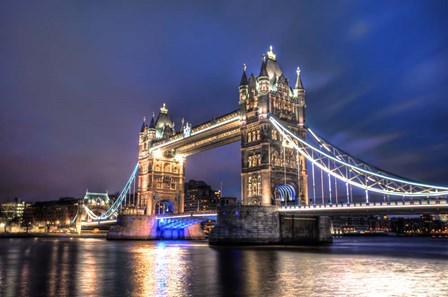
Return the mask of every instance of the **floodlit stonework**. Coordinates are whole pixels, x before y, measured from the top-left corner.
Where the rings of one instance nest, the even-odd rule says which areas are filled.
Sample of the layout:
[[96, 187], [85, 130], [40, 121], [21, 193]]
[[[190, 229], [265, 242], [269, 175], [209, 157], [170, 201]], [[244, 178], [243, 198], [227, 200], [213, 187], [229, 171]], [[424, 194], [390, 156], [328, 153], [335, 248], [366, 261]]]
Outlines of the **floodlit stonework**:
[[240, 140], [242, 165], [241, 180], [241, 205], [260, 205], [267, 206], [285, 204], [308, 204], [307, 171], [305, 158], [301, 156], [289, 145], [288, 140], [282, 138], [269, 121], [268, 116], [272, 115], [286, 124], [288, 128], [304, 139], [306, 135], [305, 125], [305, 93], [298, 69], [294, 87], [289, 87], [289, 81], [283, 74], [272, 48], [263, 56], [259, 76], [252, 75], [247, 76], [245, 65], [239, 88], [239, 109], [194, 127], [183, 119], [179, 130], [176, 130], [174, 122], [170, 119], [167, 107], [164, 103], [156, 120], [153, 116], [149, 125], [144, 121], [139, 134], [139, 162], [137, 207], [144, 209], [146, 216], [170, 212], [179, 213], [184, 212], [184, 189], [186, 156]]

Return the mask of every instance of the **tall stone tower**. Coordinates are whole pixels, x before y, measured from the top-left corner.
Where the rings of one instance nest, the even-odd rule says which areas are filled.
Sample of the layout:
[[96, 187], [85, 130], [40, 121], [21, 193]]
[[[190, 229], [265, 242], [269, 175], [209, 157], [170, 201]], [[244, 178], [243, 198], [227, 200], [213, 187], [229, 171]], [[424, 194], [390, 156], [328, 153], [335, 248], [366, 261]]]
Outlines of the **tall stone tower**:
[[263, 55], [260, 72], [257, 78], [252, 74], [247, 78], [245, 65], [239, 88], [239, 102], [242, 122], [241, 126], [241, 154], [242, 162], [241, 185], [241, 197], [243, 205], [256, 205], [301, 204], [308, 204], [307, 172], [305, 158], [297, 153], [282, 137], [269, 122], [268, 113], [280, 120], [292, 131], [304, 139], [306, 135], [305, 125], [305, 93], [300, 76], [300, 70], [298, 69], [296, 82], [294, 88], [289, 87], [289, 81], [284, 75], [278, 64], [276, 57], [271, 47], [267, 54]]
[[156, 121], [153, 114], [149, 127], [144, 120], [139, 136], [139, 153], [138, 194], [137, 207], [141, 209], [145, 209], [145, 214], [150, 215], [169, 212], [184, 212], [184, 193], [185, 171], [186, 157], [177, 154], [171, 150], [164, 150], [154, 149], [157, 145], [175, 134], [174, 122], [169, 118], [167, 106], [163, 104]]

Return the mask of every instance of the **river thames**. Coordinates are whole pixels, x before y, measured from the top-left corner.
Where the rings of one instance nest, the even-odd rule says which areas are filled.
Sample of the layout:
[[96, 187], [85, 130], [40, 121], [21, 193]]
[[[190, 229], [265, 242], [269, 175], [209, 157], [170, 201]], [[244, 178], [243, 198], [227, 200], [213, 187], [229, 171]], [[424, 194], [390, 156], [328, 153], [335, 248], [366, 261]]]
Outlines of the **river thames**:
[[448, 239], [440, 238], [337, 238], [332, 246], [320, 247], [209, 247], [206, 241], [107, 241], [103, 239], [51, 238], [0, 239], [0, 296], [296, 296], [448, 296]]

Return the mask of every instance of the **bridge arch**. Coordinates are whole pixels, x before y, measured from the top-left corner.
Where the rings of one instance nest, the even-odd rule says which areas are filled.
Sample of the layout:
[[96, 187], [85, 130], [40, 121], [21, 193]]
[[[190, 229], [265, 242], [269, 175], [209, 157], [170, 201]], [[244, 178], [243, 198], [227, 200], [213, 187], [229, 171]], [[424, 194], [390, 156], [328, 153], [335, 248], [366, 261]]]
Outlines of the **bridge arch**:
[[293, 185], [289, 184], [278, 184], [275, 188], [275, 195], [276, 201], [280, 201], [280, 204], [291, 202], [295, 202], [297, 197], [295, 188]]
[[163, 199], [163, 198], [159, 200], [154, 204], [154, 213], [157, 214], [166, 214], [175, 212], [175, 203], [169, 199]]

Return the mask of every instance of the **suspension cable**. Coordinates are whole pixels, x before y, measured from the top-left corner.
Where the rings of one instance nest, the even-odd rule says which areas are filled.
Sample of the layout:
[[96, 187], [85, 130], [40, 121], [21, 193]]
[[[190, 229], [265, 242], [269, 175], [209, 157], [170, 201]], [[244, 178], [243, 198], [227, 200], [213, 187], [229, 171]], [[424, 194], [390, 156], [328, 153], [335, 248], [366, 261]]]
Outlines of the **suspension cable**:
[[[404, 191], [403, 187], [410, 185], [427, 188], [419, 192], [405, 192], [405, 196], [437, 196], [448, 195], [448, 188], [427, 185], [413, 182], [405, 181], [392, 177], [385, 176], [378, 173], [368, 171], [364, 169], [348, 163], [344, 161], [315, 148], [282, 126], [270, 115], [269, 119], [276, 129], [281, 133], [283, 137], [287, 139], [293, 147], [307, 159], [326, 172], [343, 181], [362, 189], [384, 194], [402, 196]], [[339, 170], [339, 173], [334, 171], [320, 163], [323, 156], [334, 161], [334, 162], [349, 168], [358, 175], [353, 176], [359, 180], [357, 181], [350, 177], [341, 175], [340, 168], [339, 166], [334, 170]], [[359, 174], [360, 172], [367, 173], [367, 178], [372, 180], [374, 182], [371, 186], [367, 186], [363, 183], [360, 183], [359, 177], [365, 177]], [[393, 188], [388, 184], [384, 183], [388, 181], [392, 181], [399, 182], [403, 184]], [[321, 157], [317, 159], [312, 158], [306, 148], [317, 153]], [[291, 136], [299, 141], [304, 147], [300, 148], [288, 137]], [[387, 181], [373, 179], [371, 176], [380, 177]], [[375, 188], [375, 186], [380, 187], [388, 187], [388, 189], [380, 188]], [[441, 189], [445, 191], [438, 191]]]

